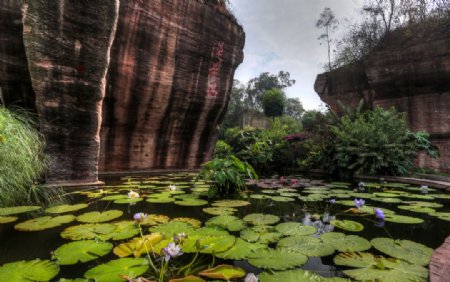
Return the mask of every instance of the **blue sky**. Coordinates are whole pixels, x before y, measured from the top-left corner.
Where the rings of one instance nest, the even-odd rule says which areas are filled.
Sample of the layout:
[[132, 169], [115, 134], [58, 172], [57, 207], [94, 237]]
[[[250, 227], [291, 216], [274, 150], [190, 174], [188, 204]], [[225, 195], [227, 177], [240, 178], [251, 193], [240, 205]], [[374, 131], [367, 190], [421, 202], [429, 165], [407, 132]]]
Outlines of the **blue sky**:
[[322, 102], [313, 89], [314, 82], [317, 74], [323, 72], [323, 65], [327, 60], [327, 51], [325, 45], [321, 45], [317, 39], [322, 32], [315, 27], [315, 23], [325, 7], [330, 7], [340, 22], [340, 29], [336, 33], [342, 32], [345, 28], [345, 19], [351, 19], [358, 16], [358, 8], [362, 7], [363, 0], [231, 0], [233, 12], [246, 32], [246, 43], [244, 51], [244, 61], [236, 71], [235, 78], [245, 82], [265, 71], [276, 73], [281, 70], [290, 72], [292, 78], [297, 80], [296, 84], [286, 90], [288, 97], [298, 97], [306, 109], [320, 109]]

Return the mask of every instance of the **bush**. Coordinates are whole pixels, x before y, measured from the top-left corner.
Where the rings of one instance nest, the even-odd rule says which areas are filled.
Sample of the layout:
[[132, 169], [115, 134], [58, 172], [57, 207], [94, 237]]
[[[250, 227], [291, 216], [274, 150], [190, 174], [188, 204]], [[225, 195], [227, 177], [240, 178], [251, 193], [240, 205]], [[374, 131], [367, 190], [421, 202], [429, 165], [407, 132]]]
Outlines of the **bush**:
[[33, 185], [41, 176], [47, 166], [43, 153], [44, 143], [42, 137], [35, 128], [35, 123], [32, 117], [24, 111], [19, 109], [12, 111], [0, 106], [0, 206], [9, 206], [22, 203], [33, 202], [32, 197], [37, 193]]
[[226, 158], [231, 155], [232, 155], [232, 147], [225, 142], [226, 141], [218, 140], [215, 147], [214, 153], [214, 157], [217, 158]]

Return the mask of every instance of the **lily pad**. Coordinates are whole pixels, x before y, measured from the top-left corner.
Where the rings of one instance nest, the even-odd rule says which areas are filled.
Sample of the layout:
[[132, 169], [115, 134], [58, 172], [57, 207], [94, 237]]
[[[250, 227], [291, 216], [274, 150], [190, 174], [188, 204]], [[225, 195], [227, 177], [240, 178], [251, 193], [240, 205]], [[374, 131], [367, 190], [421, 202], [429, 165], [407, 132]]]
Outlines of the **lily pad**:
[[382, 197], [378, 198], [379, 197], [373, 197], [372, 200], [375, 201], [386, 203], [399, 203], [404, 202], [401, 199], [397, 198]]
[[0, 224], [4, 224], [13, 222], [17, 220], [18, 218], [19, 217], [7, 216], [0, 216]]
[[240, 233], [240, 237], [246, 241], [249, 242], [258, 242], [264, 244], [274, 243], [278, 241], [282, 236], [282, 234], [276, 231], [273, 227], [269, 226], [254, 226], [256, 227], [247, 228], [241, 231]]
[[301, 223], [295, 222], [284, 222], [286, 223], [281, 223], [276, 226], [275, 229], [279, 232], [285, 236], [304, 235], [311, 235], [316, 233], [317, 229], [316, 228], [312, 226], [308, 226]]
[[212, 203], [213, 206], [220, 207], [228, 207], [232, 208], [245, 206], [250, 205], [250, 202], [241, 200], [222, 200]]
[[407, 216], [395, 214], [386, 214], [384, 220], [387, 221], [396, 223], [411, 224], [419, 224], [423, 222], [424, 221], [423, 219]]
[[294, 202], [295, 200], [294, 198], [281, 196], [274, 196], [270, 198], [272, 200], [276, 202]]
[[41, 207], [39, 206], [18, 206], [16, 207], [6, 207], [0, 208], [0, 216], [14, 215], [17, 214], [29, 212], [34, 211], [41, 209]]
[[402, 205], [397, 207], [400, 209], [405, 210], [413, 212], [422, 213], [431, 213], [435, 212], [435, 210], [431, 208], [427, 207], [425, 207], [417, 205]]
[[346, 235], [342, 233], [334, 232], [330, 232], [322, 235], [321, 237], [322, 241], [328, 243], [332, 244], [335, 249], [341, 252], [359, 252], [367, 250], [371, 248], [371, 243], [367, 240], [365, 238], [354, 235]]
[[191, 225], [195, 228], [200, 228], [202, 223], [201, 221], [194, 218], [180, 217], [170, 220], [172, 221], [181, 222], [185, 222]]
[[112, 201], [116, 204], [129, 204], [136, 203], [142, 201], [143, 201], [143, 199], [139, 197], [135, 198], [129, 198], [119, 199]]
[[183, 222], [172, 221], [165, 224], [154, 226], [149, 229], [152, 232], [157, 232], [162, 234], [168, 237], [172, 238], [172, 236], [177, 234], [184, 233], [188, 235], [193, 231], [194, 231], [194, 227], [190, 224], [185, 222]]
[[220, 236], [229, 235], [229, 232], [219, 227], [215, 226], [211, 227], [203, 227], [195, 230], [190, 233], [190, 236]]
[[175, 200], [174, 198], [168, 197], [157, 197], [153, 198], [147, 198], [146, 201], [150, 203], [157, 203], [161, 204], [174, 202]]
[[412, 263], [422, 265], [428, 265], [430, 259], [434, 249], [429, 248], [424, 245], [408, 240], [395, 240], [388, 238], [376, 238], [371, 240], [372, 246], [381, 252], [393, 257], [405, 260]]
[[404, 203], [411, 205], [419, 206], [424, 207], [435, 208], [439, 208], [443, 207], [443, 204], [434, 202], [416, 201], [404, 201]]
[[250, 198], [255, 199], [268, 199], [272, 198], [268, 195], [262, 194], [254, 194], [250, 195]]
[[189, 253], [193, 253], [197, 252], [210, 254], [215, 253], [219, 253], [224, 252], [230, 249], [234, 245], [236, 241], [236, 237], [231, 235], [213, 236], [191, 236], [184, 240], [183, 247], [183, 252]]
[[89, 240], [84, 241], [77, 241], [68, 243], [61, 246], [54, 251], [52, 258], [56, 260], [59, 265], [71, 265], [82, 261], [82, 263], [96, 259], [107, 254], [112, 250], [113, 246], [111, 243], [99, 241]]
[[362, 231], [364, 228], [365, 227], [361, 224], [357, 222], [349, 220], [331, 220], [330, 223], [336, 227], [349, 231], [356, 232]]
[[151, 226], [160, 224], [164, 224], [168, 222], [169, 222], [170, 218], [168, 216], [164, 215], [152, 214], [148, 214], [146, 218], [140, 222], [140, 225], [145, 226]]
[[138, 234], [139, 230], [137, 226], [131, 221], [120, 221], [122, 222], [111, 223], [89, 224], [83, 224], [69, 227], [64, 230], [61, 234], [62, 238], [74, 240], [95, 239], [103, 240], [104, 241], [112, 239], [113, 240], [120, 240], [130, 238]]
[[20, 261], [3, 264], [0, 268], [0, 281], [16, 281], [20, 282], [25, 281], [49, 281], [56, 276], [59, 272], [59, 266], [55, 263], [48, 260], [44, 260], [36, 259], [37, 260], [25, 261]]
[[130, 258], [122, 258], [120, 259], [113, 260], [103, 264], [101, 264], [92, 268], [85, 273], [84, 277], [89, 279], [93, 279], [97, 282], [123, 282], [123, 280], [120, 276], [121, 274], [130, 278], [135, 278], [141, 275], [146, 272], [149, 266], [146, 259]]
[[181, 278], [178, 278], [169, 280], [169, 282], [206, 282], [205, 280], [201, 278], [196, 276], [195, 276], [192, 275]]
[[203, 212], [213, 215], [232, 215], [238, 210], [234, 208], [220, 207], [209, 207], [207, 208], [203, 208]]
[[261, 249], [267, 249], [267, 245], [266, 244], [258, 243], [250, 243], [238, 237], [234, 245], [228, 250], [224, 252], [216, 254], [217, 257], [225, 259], [240, 260], [242, 260], [248, 258], [251, 253], [256, 250]]
[[336, 277], [323, 277], [309, 271], [301, 269], [294, 269], [296, 270], [291, 270], [272, 272], [264, 272], [258, 275], [259, 281], [262, 282], [281, 282], [279, 281], [288, 282], [300, 282], [298, 281], [306, 282], [349, 282], [349, 280], [344, 278]]
[[304, 236], [291, 236], [282, 239], [278, 242], [277, 247], [279, 249], [285, 249], [302, 253], [308, 256], [317, 256], [315, 257], [323, 256], [327, 256], [332, 254], [336, 251], [332, 244], [322, 242], [320, 239], [312, 237]]
[[62, 216], [51, 217], [49, 216], [40, 217], [32, 219], [19, 223], [14, 226], [15, 229], [19, 231], [39, 231], [52, 228], [59, 226], [63, 224], [69, 223], [75, 220], [75, 216], [71, 215], [64, 215]]
[[254, 214], [249, 214], [244, 217], [243, 220], [251, 224], [256, 225], [268, 225], [276, 223], [281, 219], [279, 217], [274, 215], [268, 214], [256, 213], [252, 213]]
[[190, 198], [192, 199], [186, 199], [181, 201], [177, 201], [173, 202], [177, 205], [184, 206], [203, 206], [208, 204], [208, 201], [196, 198]]
[[450, 213], [442, 212], [433, 212], [435, 213], [430, 213], [430, 215], [435, 216], [440, 219], [446, 221], [450, 221]]
[[126, 199], [128, 198], [127, 195], [120, 194], [118, 195], [112, 195], [106, 196], [100, 199], [103, 201], [112, 201], [122, 199]]
[[88, 207], [88, 204], [87, 204], [81, 203], [83, 204], [67, 205], [67, 204], [50, 207], [45, 210], [45, 212], [55, 214], [59, 214], [69, 212], [71, 212], [86, 208]]
[[77, 216], [76, 220], [80, 222], [87, 223], [98, 223], [110, 221], [117, 218], [121, 217], [123, 214], [123, 212], [119, 210], [106, 210], [108, 211], [100, 212], [97, 211], [85, 213], [81, 215]]
[[243, 269], [229, 265], [218, 265], [216, 267], [202, 271], [203, 272], [198, 273], [199, 275], [215, 279], [220, 279], [228, 281], [232, 279], [245, 277], [246, 273]]
[[260, 268], [278, 270], [283, 270], [303, 265], [308, 261], [308, 257], [305, 255], [299, 252], [282, 249], [258, 249], [253, 252], [249, 257], [248, 262], [252, 265]]
[[142, 254], [146, 254], [147, 251], [152, 252], [154, 247], [163, 240], [164, 236], [159, 233], [153, 233], [148, 235], [144, 235], [144, 237], [137, 237], [128, 242], [120, 244], [113, 249], [114, 254], [120, 257], [125, 257], [133, 255], [135, 257], [141, 257]]
[[205, 224], [207, 226], [218, 226], [224, 229], [226, 229], [233, 232], [234, 231], [239, 231], [245, 228], [246, 226], [245, 222], [241, 219], [237, 217], [233, 216], [225, 215], [220, 215], [222, 216], [217, 216], [209, 219]]

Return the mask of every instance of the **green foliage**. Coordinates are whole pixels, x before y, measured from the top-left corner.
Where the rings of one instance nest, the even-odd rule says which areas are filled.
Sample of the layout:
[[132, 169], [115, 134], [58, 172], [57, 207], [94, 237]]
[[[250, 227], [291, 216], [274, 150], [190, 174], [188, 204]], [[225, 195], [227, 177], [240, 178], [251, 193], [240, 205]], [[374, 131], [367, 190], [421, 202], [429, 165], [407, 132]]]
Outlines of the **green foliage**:
[[279, 89], [274, 88], [264, 92], [264, 93], [261, 100], [264, 113], [267, 117], [272, 117], [272, 118], [280, 116], [283, 114], [286, 103], [286, 99], [285, 95], [283, 91]]
[[214, 152], [214, 156], [217, 158], [225, 158], [231, 155], [232, 153], [232, 147], [225, 142], [226, 141], [218, 140], [216, 144]]
[[23, 110], [19, 109], [9, 110], [4, 107], [0, 106], [0, 202], [0, 206], [10, 206], [22, 203], [29, 203], [34, 201], [33, 197], [39, 198], [39, 192], [33, 186], [39, 179], [47, 167], [47, 162], [43, 155], [44, 143], [43, 138], [35, 128], [35, 122], [31, 115]]
[[202, 165], [202, 169], [199, 174], [199, 177], [214, 181], [213, 186], [210, 187], [209, 192], [209, 197], [213, 197], [217, 194], [222, 195], [231, 194], [245, 189], [245, 183], [244, 179], [245, 177], [253, 179], [257, 179], [258, 177], [252, 166], [250, 164], [240, 161], [236, 156], [232, 155], [227, 158], [216, 158]]

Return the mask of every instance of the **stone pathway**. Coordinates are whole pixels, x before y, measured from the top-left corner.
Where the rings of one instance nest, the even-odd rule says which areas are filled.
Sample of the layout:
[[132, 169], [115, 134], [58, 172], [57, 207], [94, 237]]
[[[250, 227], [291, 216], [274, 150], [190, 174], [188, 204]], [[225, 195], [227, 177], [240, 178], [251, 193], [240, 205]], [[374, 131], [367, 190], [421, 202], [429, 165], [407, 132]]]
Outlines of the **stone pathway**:
[[439, 248], [435, 250], [429, 264], [429, 282], [450, 282], [450, 235], [445, 241]]

